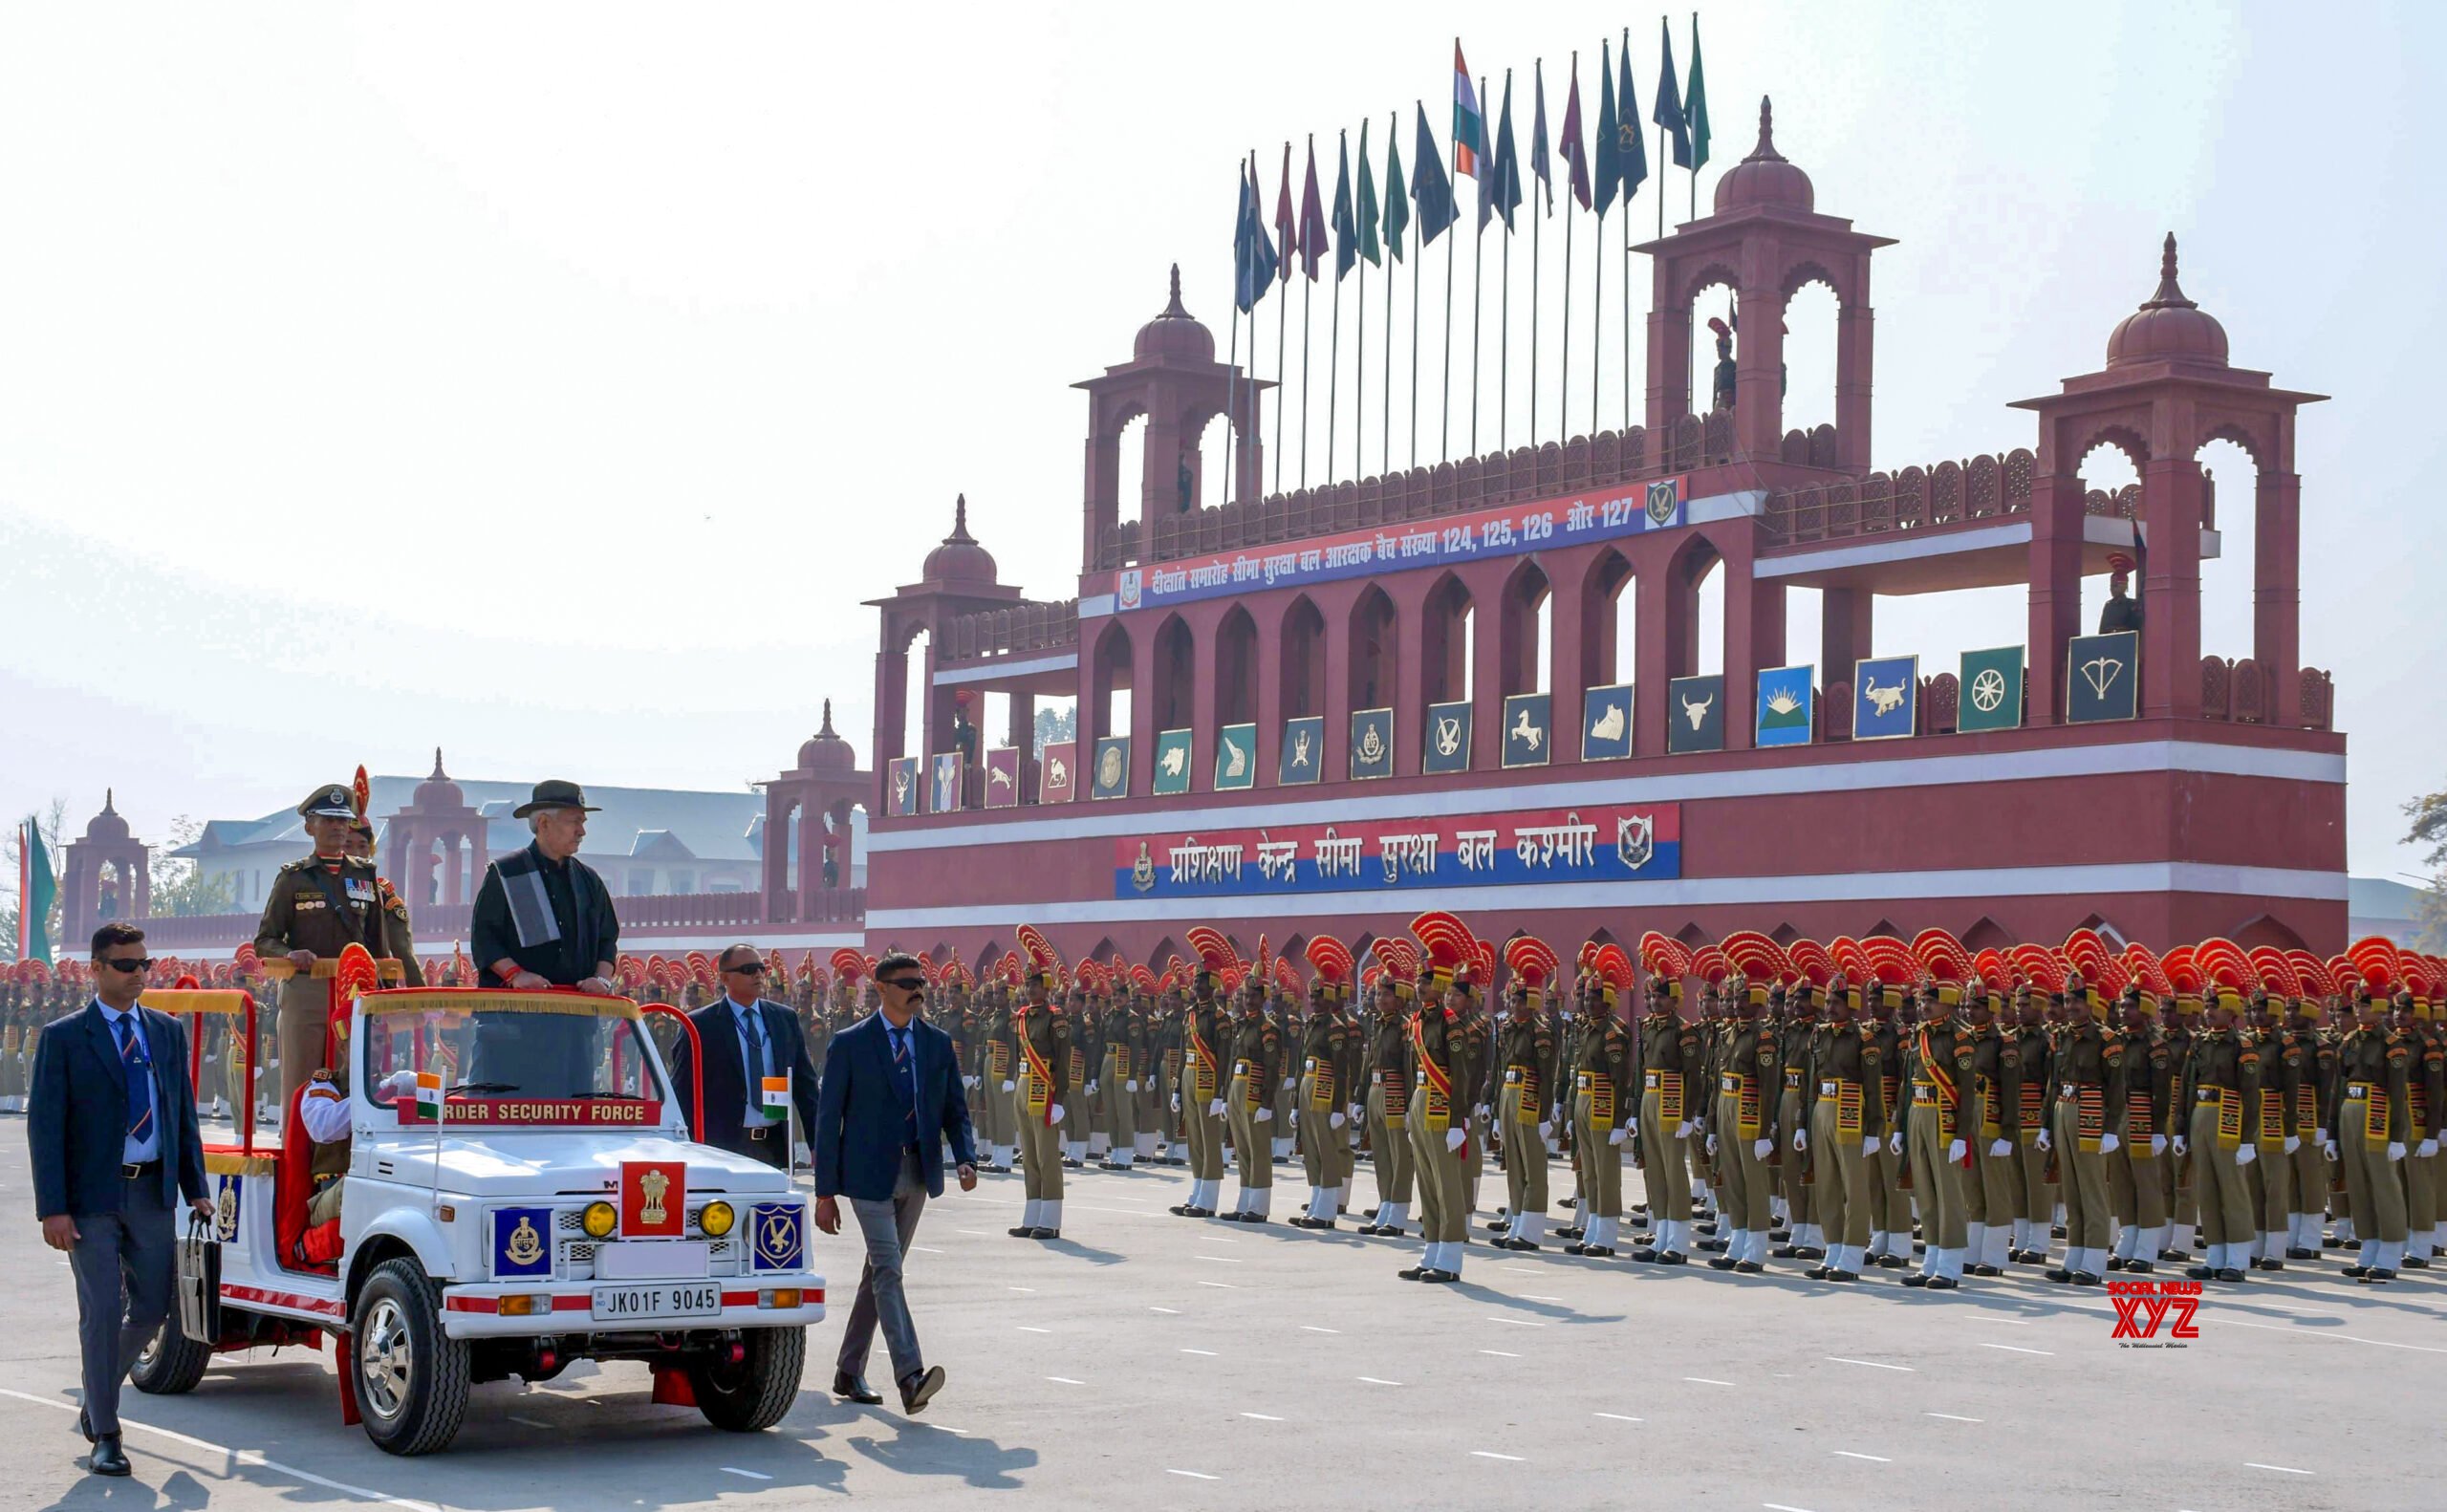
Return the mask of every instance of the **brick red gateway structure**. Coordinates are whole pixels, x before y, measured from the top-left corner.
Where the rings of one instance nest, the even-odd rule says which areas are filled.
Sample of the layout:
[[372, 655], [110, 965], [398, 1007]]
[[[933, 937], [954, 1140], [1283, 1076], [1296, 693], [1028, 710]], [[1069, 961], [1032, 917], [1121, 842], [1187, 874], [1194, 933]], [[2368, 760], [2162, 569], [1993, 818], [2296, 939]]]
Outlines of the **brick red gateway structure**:
[[[1817, 939], [1944, 927], [1969, 945], [2059, 940], [2085, 923], [2147, 942], [2216, 937], [2332, 953], [2346, 940], [2345, 757], [2327, 674], [2299, 664], [2297, 407], [2318, 400], [2230, 363], [2226, 332], [2181, 292], [2171, 236], [2153, 293], [2109, 335], [2103, 367], [2015, 405], [2038, 419], [2036, 446], [1925, 468], [1873, 471], [1871, 258], [1887, 242], [1816, 210], [1808, 176], [1776, 152], [1764, 107], [1757, 149], [1717, 183], [1713, 212], [1652, 243], [1645, 426], [1261, 498], [1257, 428], [1236, 437], [1232, 500], [1199, 467], [1195, 443], [1211, 418], [1233, 415], [1235, 373], [1179, 296], [1138, 333], [1132, 359], [1078, 385], [1089, 397], [1082, 567], [1074, 601], [1032, 602], [1003, 583], [965, 518], [880, 611], [867, 939], [983, 965], [1033, 922], [1071, 959], [1118, 953], [1161, 967], [1190, 924], [1212, 919], [1233, 934], [1331, 932], [1358, 948], [1428, 908], [1459, 912], [1482, 938], [1714, 940], [1740, 928]], [[1879, 596], [2026, 583], [2026, 640], [1941, 666], [1870, 653]], [[2252, 644], [2202, 646], [2199, 561], [2220, 542], [2199, 450], [2222, 438], [2255, 463]], [[1783, 428], [1781, 332], [1787, 301], [1810, 281], [1831, 288], [1838, 307], [1836, 423], [1807, 433]], [[2137, 558], [2143, 611], [2137, 631], [2085, 635], [2081, 579]], [[1690, 375], [1697, 301], [1729, 289], [1741, 348], [1721, 339], [1715, 406], [1695, 414]], [[1788, 589], [1821, 590], [1821, 665], [1786, 667]], [[1722, 567], [1722, 672], [1700, 676], [1700, 583]], [[1144, 417], [1143, 519], [1121, 518], [1120, 435]], [[1031, 750], [1036, 698], [1076, 697], [1077, 740]], [[2128, 454], [2140, 482], [2112, 494], [2089, 488], [2077, 468], [2103, 443]], [[925, 632], [921, 748], [905, 749], [911, 645]], [[985, 693], [1008, 695], [1007, 725], [975, 729]], [[1616, 665], [1617, 616], [1634, 616], [1636, 665]]]

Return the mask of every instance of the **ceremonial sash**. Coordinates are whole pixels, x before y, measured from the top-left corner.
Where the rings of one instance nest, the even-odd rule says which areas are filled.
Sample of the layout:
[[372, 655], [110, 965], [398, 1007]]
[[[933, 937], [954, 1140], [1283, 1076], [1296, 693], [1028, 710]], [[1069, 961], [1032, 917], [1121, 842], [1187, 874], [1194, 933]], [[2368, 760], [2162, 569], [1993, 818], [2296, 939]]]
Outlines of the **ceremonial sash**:
[[1407, 1114], [1407, 1083], [1399, 1069], [1387, 1069], [1376, 1073], [1375, 1079], [1380, 1091], [1383, 1118], [1389, 1123], [1402, 1119]]
[[1310, 1083], [1308, 1106], [1315, 1109], [1328, 1110], [1333, 1107], [1337, 1091], [1335, 1069], [1332, 1059], [1311, 1056], [1307, 1059], [1306, 1068]]
[[2045, 1123], [2045, 1086], [2038, 1081], [2025, 1081], [2020, 1088], [2020, 1112], [2021, 1115], [2020, 1143], [2034, 1144]]
[[1260, 1075], [1257, 1064], [1246, 1058], [1238, 1058], [1235, 1065], [1234, 1079], [1243, 1086], [1245, 1106], [1248, 1109], [1255, 1110], [1266, 1105], [1268, 1099], [1267, 1079]]
[[2306, 1079], [2305, 1084], [2298, 1086], [2295, 1096], [2295, 1117], [2298, 1130], [2316, 1131], [2321, 1125], [2317, 1097], [2317, 1088], [2313, 1081]]
[[2413, 1134], [2418, 1138], [2430, 1129], [2425, 1086], [2421, 1081], [2410, 1081], [2408, 1089], [2409, 1120]]
[[1053, 1073], [1050, 1065], [1033, 1044], [1023, 1022], [1015, 1038], [1026, 1062], [1027, 1074], [1022, 1089], [1026, 1112], [1050, 1125], [1050, 1092], [1053, 1082]]
[[1589, 1099], [1589, 1110], [1584, 1121], [1590, 1131], [1600, 1135], [1611, 1134], [1614, 1124], [1614, 1094], [1613, 1077], [1600, 1073], [1584, 1070], [1576, 1072], [1576, 1091]]
[[2146, 1095], [2135, 1098], [2128, 1091], [2124, 1138], [2129, 1142], [2145, 1141], [2155, 1134], [2154, 1105]]
[[1670, 1126], [1678, 1127], [1685, 1120], [1684, 1104], [1685, 1080], [1680, 1072], [1644, 1071], [1644, 1088], [1658, 1092], [1659, 1104], [1659, 1120]]
[[[1922, 1073], [1938, 1092], [1940, 1115], [1940, 1137], [1950, 1144], [1956, 1136], [1960, 1091], [1948, 1068], [1940, 1063], [1931, 1052], [1928, 1028], [1923, 1027], [1918, 1034], [1917, 1048]], [[1969, 1166], [1969, 1153], [1967, 1149], [1964, 1163]]]
[[1534, 1066], [1528, 1067], [1515, 1065], [1505, 1068], [1505, 1085], [1517, 1091], [1515, 1122], [1533, 1125], [1539, 1122], [1541, 1092], [1538, 1071]]
[[1975, 1086], [1980, 1107], [1980, 1135], [1984, 1140], [1993, 1140], [2002, 1134], [2002, 1109], [1998, 1087], [1994, 1078], [1981, 1076], [1976, 1078]]
[[1072, 1080], [1074, 1085], [1083, 1085], [1087, 1079], [1087, 1068], [1083, 1047], [1073, 1045], [1068, 1050], [1068, 1064]]
[[1452, 1079], [1448, 1069], [1439, 1067], [1426, 1046], [1421, 1020], [1414, 1017], [1409, 1027], [1409, 1036], [1416, 1055], [1424, 1095], [1421, 1115], [1424, 1128], [1431, 1134], [1443, 1134], [1450, 1126]]
[[1756, 1076], [1742, 1072], [1723, 1072], [1721, 1081], [1721, 1095], [1735, 1098], [1737, 1105], [1737, 1134], [1744, 1140], [1754, 1140], [1759, 1136], [1762, 1125], [1760, 1093]]
[[1187, 1029], [1192, 1055], [1192, 1080], [1194, 1095], [1202, 1102], [1210, 1101], [1216, 1096], [1220, 1063], [1216, 1053], [1195, 1027]]
[[1131, 1059], [1126, 1043], [1107, 1042], [1105, 1079], [1115, 1082], [1125, 1081], [1131, 1077]]
[[993, 1076], [998, 1081], [1010, 1078], [1010, 1044], [998, 1038], [989, 1042], [989, 1068]]
[[2285, 1109], [2282, 1089], [2263, 1089], [2259, 1095], [2259, 1123], [2257, 1141], [2266, 1152], [2282, 1150], [2285, 1133], [2284, 1121]]
[[2200, 1089], [2204, 1094], [2214, 1093], [2217, 1106], [2217, 1142], [2220, 1150], [2232, 1151], [2240, 1147], [2242, 1125], [2242, 1112], [2241, 1093], [2235, 1090], [2220, 1088]]
[[2367, 1150], [2383, 1151], [2390, 1141], [2390, 1123], [2392, 1112], [2387, 1099], [2379, 1094], [2374, 1083], [2367, 1081], [2355, 1081], [2349, 1084], [2346, 1093], [2347, 1101], [2361, 1102], [2365, 1110], [2365, 1145]]

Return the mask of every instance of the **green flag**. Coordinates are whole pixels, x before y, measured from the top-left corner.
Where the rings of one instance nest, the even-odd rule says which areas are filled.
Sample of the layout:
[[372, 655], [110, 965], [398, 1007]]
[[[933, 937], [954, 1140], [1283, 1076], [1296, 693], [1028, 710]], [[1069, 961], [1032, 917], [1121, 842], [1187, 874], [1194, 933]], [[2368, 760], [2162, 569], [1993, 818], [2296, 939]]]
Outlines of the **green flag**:
[[1386, 200], [1384, 210], [1384, 234], [1388, 250], [1397, 261], [1404, 259], [1402, 237], [1411, 218], [1406, 178], [1399, 156], [1397, 129], [1389, 129], [1389, 163], [1386, 182], [1392, 191]]
[[37, 820], [31, 816], [20, 826], [19, 959], [51, 961], [54, 953], [48, 930], [49, 915], [56, 896], [56, 883]]
[[1358, 172], [1356, 215], [1360, 255], [1371, 263], [1382, 266], [1382, 257], [1378, 227], [1381, 211], [1368, 148], [1369, 122], [1364, 119], [1358, 151]]
[[1695, 172], [1708, 162], [1710, 132], [1696, 12], [1693, 17], [1690, 62], [1683, 113], [1692, 144], [1690, 168]]

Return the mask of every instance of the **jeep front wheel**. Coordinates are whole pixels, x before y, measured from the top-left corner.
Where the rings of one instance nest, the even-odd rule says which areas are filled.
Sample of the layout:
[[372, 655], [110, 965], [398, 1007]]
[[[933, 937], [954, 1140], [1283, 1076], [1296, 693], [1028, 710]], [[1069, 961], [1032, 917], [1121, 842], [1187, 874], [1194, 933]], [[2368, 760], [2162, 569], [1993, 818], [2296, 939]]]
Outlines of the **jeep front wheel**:
[[718, 1356], [703, 1356], [689, 1366], [689, 1381], [699, 1407], [711, 1425], [730, 1433], [769, 1430], [783, 1419], [797, 1396], [805, 1361], [806, 1334], [803, 1327], [746, 1329], [741, 1340], [743, 1355], [736, 1363]]
[[468, 1345], [445, 1336], [439, 1289], [412, 1259], [402, 1257], [385, 1262], [371, 1274], [357, 1298], [353, 1328], [355, 1385], [362, 1420], [370, 1438], [384, 1451], [404, 1456], [428, 1454], [449, 1445], [464, 1422], [471, 1379]]

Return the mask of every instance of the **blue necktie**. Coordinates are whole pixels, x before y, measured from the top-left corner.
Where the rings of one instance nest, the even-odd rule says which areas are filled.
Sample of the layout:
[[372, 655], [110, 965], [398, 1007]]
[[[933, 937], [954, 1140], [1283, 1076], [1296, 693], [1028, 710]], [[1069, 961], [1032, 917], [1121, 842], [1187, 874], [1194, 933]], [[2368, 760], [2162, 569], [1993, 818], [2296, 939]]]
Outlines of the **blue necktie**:
[[748, 1089], [750, 1104], [762, 1110], [762, 1078], [769, 1073], [770, 1063], [760, 1008], [752, 1008], [742, 1017], [747, 1032], [754, 1063], [748, 1073], [751, 1085]]
[[916, 1145], [918, 1136], [915, 1104], [916, 1088], [912, 1048], [908, 1041], [906, 1028], [889, 1029], [893, 1046], [896, 1075], [904, 1092], [905, 1117], [910, 1142]]
[[137, 1033], [132, 1017], [122, 1016], [114, 1023], [113, 1027], [121, 1058], [129, 1109], [126, 1134], [129, 1140], [141, 1144], [151, 1136], [153, 1114], [150, 1092], [149, 1064], [141, 1038]]

